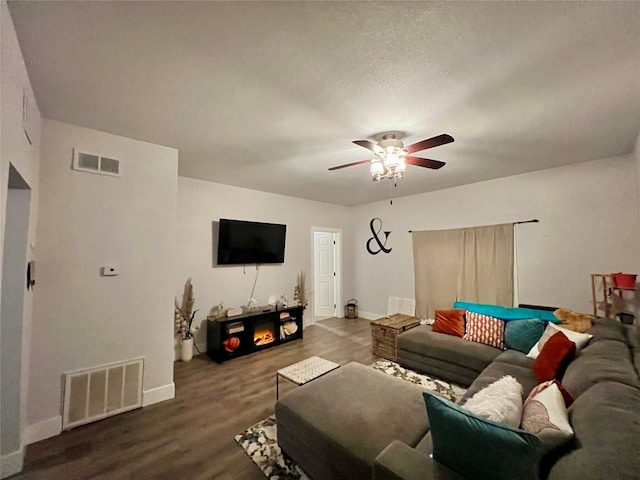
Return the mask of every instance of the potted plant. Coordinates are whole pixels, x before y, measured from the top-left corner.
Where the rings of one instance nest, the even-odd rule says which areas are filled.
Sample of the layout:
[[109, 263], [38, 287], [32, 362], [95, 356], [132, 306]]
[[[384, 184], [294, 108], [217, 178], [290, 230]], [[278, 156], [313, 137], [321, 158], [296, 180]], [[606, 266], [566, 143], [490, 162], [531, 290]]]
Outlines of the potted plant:
[[193, 324], [197, 310], [193, 310], [194, 303], [193, 288], [191, 281], [190, 277], [185, 284], [181, 305], [178, 305], [177, 298], [175, 301], [175, 308], [174, 317], [176, 330], [176, 334], [181, 338], [181, 359], [186, 362], [191, 360], [193, 356], [194, 334], [198, 327]]
[[305, 309], [308, 305], [309, 299], [309, 293], [306, 288], [306, 279], [305, 272], [301, 269], [297, 276], [297, 280], [296, 284], [294, 288], [294, 301], [296, 302]]

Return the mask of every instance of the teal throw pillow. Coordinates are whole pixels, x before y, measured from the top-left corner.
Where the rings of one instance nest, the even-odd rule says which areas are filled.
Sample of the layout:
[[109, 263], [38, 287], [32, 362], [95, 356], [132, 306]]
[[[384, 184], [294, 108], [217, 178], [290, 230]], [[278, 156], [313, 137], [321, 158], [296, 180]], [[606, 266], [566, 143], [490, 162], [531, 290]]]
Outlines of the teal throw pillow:
[[428, 414], [433, 443], [433, 459], [466, 478], [477, 480], [508, 480], [521, 479], [534, 480], [538, 479], [542, 449], [540, 440], [533, 434], [482, 418], [447, 400], [425, 391], [424, 397]]
[[527, 354], [535, 344], [539, 341], [545, 330], [547, 322], [543, 320], [535, 318], [530, 319], [514, 320], [506, 322], [505, 329], [505, 338], [504, 342], [507, 347], [521, 352]]

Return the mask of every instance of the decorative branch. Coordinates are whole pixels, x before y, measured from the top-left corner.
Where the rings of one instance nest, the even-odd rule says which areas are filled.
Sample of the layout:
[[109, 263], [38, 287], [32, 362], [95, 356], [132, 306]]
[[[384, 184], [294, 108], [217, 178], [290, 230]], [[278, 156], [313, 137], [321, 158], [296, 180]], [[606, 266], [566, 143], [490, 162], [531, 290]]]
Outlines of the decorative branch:
[[177, 299], [175, 301], [175, 307], [174, 316], [176, 331], [182, 338], [182, 341], [193, 337], [193, 334], [196, 328], [192, 328], [193, 321], [198, 310], [193, 310], [195, 299], [193, 295], [193, 287], [191, 282], [191, 278], [188, 278], [185, 284], [181, 305], [179, 307]]
[[301, 269], [297, 276], [297, 283], [294, 289], [294, 300], [305, 309], [308, 305], [309, 299], [309, 293], [306, 289], [306, 279], [305, 272]]

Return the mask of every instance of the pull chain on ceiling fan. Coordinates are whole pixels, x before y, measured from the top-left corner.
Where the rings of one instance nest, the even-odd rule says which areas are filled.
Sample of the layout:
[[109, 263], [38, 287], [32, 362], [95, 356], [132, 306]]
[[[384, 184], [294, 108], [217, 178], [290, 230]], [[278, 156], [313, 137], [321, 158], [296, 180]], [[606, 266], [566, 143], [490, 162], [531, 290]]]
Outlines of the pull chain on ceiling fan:
[[396, 134], [390, 133], [382, 136], [382, 140], [376, 144], [368, 140], [355, 140], [354, 143], [373, 152], [377, 157], [373, 159], [358, 161], [329, 168], [330, 171], [367, 163], [370, 163], [370, 170], [373, 182], [384, 179], [400, 180], [403, 176], [408, 164], [431, 169], [438, 169], [445, 165], [444, 162], [408, 155], [416, 152], [443, 145], [454, 141], [453, 137], [447, 134], [442, 134], [404, 147], [403, 142], [396, 138]]

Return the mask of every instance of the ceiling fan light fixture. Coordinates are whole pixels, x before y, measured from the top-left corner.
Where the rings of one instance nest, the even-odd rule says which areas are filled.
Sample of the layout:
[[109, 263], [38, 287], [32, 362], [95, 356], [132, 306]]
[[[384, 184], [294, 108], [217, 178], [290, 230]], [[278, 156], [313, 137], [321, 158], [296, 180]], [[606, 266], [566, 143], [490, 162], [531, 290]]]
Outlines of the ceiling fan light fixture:
[[376, 157], [370, 160], [363, 160], [329, 168], [329, 170], [335, 170], [362, 164], [369, 163], [372, 180], [377, 181], [387, 179], [396, 181], [401, 179], [407, 168], [407, 163], [416, 166], [434, 169], [438, 169], [444, 166], [445, 162], [412, 156], [416, 152], [440, 146], [454, 141], [453, 137], [447, 134], [443, 134], [417, 142], [405, 147], [402, 141], [396, 137], [395, 132], [382, 135], [382, 140], [377, 143], [367, 140], [354, 140], [353, 143], [374, 153]]
[[390, 170], [397, 168], [400, 162], [400, 158], [394, 153], [392, 153], [384, 156], [383, 162], [386, 169], [392, 169]]
[[396, 168], [396, 171], [402, 173], [406, 172], [407, 167], [406, 160], [404, 156], [399, 156], [398, 159], [398, 164]]
[[370, 169], [373, 181], [380, 181], [385, 175], [385, 168], [381, 161], [377, 160], [373, 160], [371, 164]]

